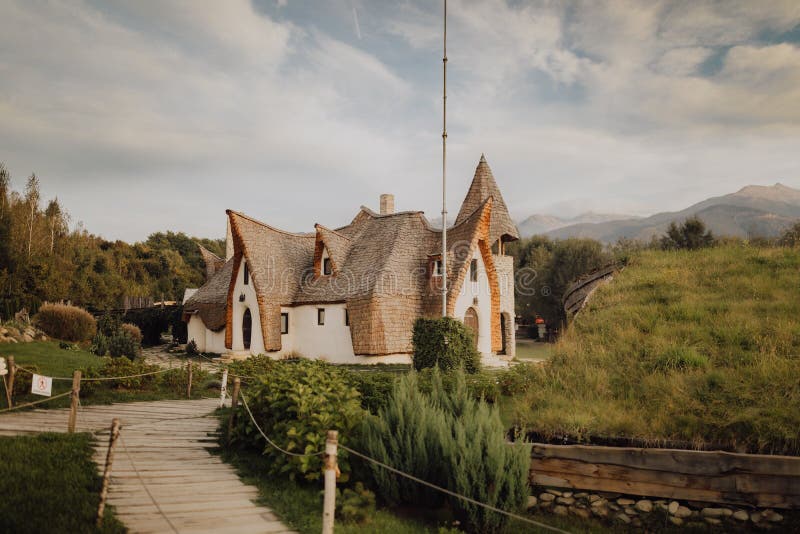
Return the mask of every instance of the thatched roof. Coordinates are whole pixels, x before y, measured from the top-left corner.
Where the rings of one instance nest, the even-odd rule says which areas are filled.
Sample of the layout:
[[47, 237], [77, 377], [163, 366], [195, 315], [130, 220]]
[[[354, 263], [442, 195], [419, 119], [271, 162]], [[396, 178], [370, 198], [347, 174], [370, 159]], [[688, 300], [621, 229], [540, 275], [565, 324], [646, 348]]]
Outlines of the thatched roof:
[[226, 326], [226, 306], [228, 291], [230, 285], [234, 261], [229, 260], [209, 278], [207, 282], [192, 295], [184, 304], [184, 313], [197, 313], [207, 328], [217, 332]]
[[519, 232], [510, 216], [509, 212], [485, 157], [482, 155], [477, 167], [470, 187], [455, 221], [456, 226], [476, 210], [486, 199], [491, 197], [494, 201], [490, 231], [490, 244], [501, 238], [505, 241], [512, 241], [520, 238]]
[[221, 258], [198, 243], [197, 244], [202, 258], [205, 264], [206, 281], [210, 280], [213, 275], [222, 268], [225, 263], [225, 260]]

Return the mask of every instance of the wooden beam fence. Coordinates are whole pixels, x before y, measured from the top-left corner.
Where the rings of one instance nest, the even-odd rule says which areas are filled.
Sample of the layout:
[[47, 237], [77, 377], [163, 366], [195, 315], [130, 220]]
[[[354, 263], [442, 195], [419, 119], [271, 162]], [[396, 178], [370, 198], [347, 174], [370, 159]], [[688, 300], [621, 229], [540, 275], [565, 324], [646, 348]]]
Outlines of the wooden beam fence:
[[591, 491], [609, 492], [681, 500], [788, 509], [800, 507], [800, 457], [743, 454], [726, 452], [594, 446], [533, 444], [531, 455], [530, 482], [535, 485]]

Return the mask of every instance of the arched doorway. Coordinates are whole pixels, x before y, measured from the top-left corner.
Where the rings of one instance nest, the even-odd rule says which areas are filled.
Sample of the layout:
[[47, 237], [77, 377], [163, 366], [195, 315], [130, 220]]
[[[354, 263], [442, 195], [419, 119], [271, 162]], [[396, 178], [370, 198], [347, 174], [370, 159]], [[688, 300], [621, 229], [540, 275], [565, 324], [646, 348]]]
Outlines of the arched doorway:
[[474, 308], [470, 307], [466, 312], [464, 318], [464, 323], [467, 327], [471, 329], [474, 337], [474, 342], [477, 348], [478, 341], [479, 329], [479, 324], [477, 312]]
[[242, 323], [242, 327], [243, 341], [244, 349], [249, 349], [251, 345], [252, 321], [251, 311], [247, 308], [244, 313]]

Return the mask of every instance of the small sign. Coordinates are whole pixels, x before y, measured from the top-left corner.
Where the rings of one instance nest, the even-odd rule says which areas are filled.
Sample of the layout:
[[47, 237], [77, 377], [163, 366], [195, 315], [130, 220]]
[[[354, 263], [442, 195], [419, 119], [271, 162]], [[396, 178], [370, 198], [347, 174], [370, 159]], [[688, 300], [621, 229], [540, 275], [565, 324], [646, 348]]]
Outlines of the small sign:
[[33, 374], [32, 380], [32, 384], [31, 393], [34, 394], [44, 396], [51, 396], [52, 386], [52, 379], [53, 378], [36, 374]]
[[5, 358], [1, 357], [0, 358], [0, 376], [8, 375], [8, 371]]

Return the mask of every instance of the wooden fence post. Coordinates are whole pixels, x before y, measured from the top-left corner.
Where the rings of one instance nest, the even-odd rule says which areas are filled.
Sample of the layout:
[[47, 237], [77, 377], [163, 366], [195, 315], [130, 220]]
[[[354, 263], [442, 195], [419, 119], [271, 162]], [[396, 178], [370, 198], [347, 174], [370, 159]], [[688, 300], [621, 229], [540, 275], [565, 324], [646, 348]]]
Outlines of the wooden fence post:
[[73, 374], [72, 389], [70, 397], [71, 397], [71, 404], [68, 425], [68, 433], [73, 433], [75, 430], [77, 418], [77, 410], [79, 402], [79, 397], [81, 374], [81, 370], [75, 370]]
[[336, 475], [338, 468], [337, 463], [338, 431], [329, 430], [327, 434], [325, 452], [326, 452], [324, 468], [324, 492], [323, 511], [322, 534], [333, 534], [334, 528], [335, 506], [336, 482]]
[[8, 404], [8, 408], [11, 408], [13, 405], [13, 390], [16, 372], [14, 356], [8, 356], [7, 361], [8, 374], [5, 378], [7, 379], [6, 384], [6, 391]]
[[119, 418], [114, 418], [112, 421], [109, 439], [109, 442], [103, 475], [102, 484], [96, 522], [96, 525], [99, 529], [102, 525], [105, 505], [108, 493], [108, 489], [114, 457], [114, 449], [120, 430]]
[[236, 411], [238, 406], [238, 400], [240, 389], [240, 385], [241, 381], [239, 377], [235, 377], [234, 382], [231, 406], [231, 412], [229, 420], [227, 435], [227, 441], [229, 441], [232, 433], [233, 426], [235, 422], [236, 415]]
[[225, 398], [227, 393], [228, 371], [227, 367], [223, 371], [220, 388], [220, 396], [219, 409], [224, 407]]
[[187, 388], [187, 397], [189, 398], [191, 397], [192, 381], [192, 372], [193, 372], [191, 360], [187, 360], [187, 375], [188, 379]]

